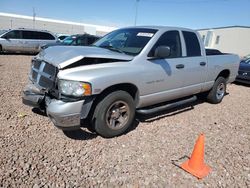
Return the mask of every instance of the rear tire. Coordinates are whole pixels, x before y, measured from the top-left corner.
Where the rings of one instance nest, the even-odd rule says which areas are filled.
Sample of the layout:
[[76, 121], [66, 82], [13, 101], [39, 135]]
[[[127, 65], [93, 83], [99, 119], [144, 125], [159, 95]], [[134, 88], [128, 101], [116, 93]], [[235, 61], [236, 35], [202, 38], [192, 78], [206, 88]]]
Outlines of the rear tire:
[[124, 91], [115, 91], [105, 96], [98, 104], [95, 109], [92, 121], [92, 125], [97, 134], [101, 135], [102, 137], [109, 138], [117, 136], [123, 134], [129, 127], [132, 123], [134, 119], [135, 113], [135, 106], [134, 101], [131, 95]]
[[226, 79], [223, 77], [218, 77], [215, 82], [212, 88], [209, 92], [207, 96], [207, 101], [213, 104], [217, 104], [221, 102], [225, 95], [226, 91]]

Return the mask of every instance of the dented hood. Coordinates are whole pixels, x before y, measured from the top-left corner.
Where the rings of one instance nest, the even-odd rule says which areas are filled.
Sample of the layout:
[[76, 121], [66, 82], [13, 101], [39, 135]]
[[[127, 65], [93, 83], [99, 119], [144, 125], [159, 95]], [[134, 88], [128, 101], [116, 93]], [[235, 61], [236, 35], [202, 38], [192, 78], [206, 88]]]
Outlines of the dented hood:
[[119, 60], [124, 61], [128, 61], [133, 59], [133, 56], [132, 56], [117, 52], [102, 48], [97, 47], [69, 46], [54, 46], [46, 49], [40, 52], [38, 55], [39, 58], [61, 69], [74, 63], [85, 58], [92, 58], [113, 59], [119, 61]]

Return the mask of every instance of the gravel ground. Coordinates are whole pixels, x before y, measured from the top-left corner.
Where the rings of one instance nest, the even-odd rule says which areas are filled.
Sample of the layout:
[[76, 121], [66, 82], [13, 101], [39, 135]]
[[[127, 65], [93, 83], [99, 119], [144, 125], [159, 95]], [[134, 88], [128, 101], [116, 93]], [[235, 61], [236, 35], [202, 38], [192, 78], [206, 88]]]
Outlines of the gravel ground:
[[[136, 187], [250, 187], [250, 87], [232, 84], [227, 87], [228, 94], [221, 104], [213, 105], [200, 101], [189, 107], [180, 108], [176, 110], [150, 117], [136, 117], [135, 125], [127, 134], [111, 139], [105, 139], [90, 133], [84, 129], [76, 133], [66, 135], [61, 131], [54, 127], [48, 118], [34, 113], [31, 108], [22, 104], [21, 97], [21, 91], [27, 82], [31, 56], [17, 55], [0, 55], [0, 99], [1, 103], [0, 114], [0, 143], [1, 147], [0, 154], [0, 187]], [[186, 156], [190, 156], [196, 139], [202, 131], [205, 135], [205, 161], [212, 168], [212, 172], [202, 180], [197, 179], [179, 168], [178, 165], [185, 160]]]

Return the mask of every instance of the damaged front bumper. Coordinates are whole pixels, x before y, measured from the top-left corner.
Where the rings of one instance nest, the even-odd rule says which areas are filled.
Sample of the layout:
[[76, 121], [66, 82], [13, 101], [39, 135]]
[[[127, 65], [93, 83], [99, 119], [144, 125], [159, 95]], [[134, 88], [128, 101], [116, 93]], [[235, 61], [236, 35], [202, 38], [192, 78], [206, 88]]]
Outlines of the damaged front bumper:
[[45, 95], [45, 92], [38, 88], [34, 85], [32, 84], [28, 84], [24, 89], [22, 97], [23, 104], [33, 107], [37, 108], [41, 108], [41, 104], [43, 103]]
[[41, 90], [39, 90], [34, 84], [30, 84], [25, 87], [25, 88], [23, 92], [23, 98], [22, 96], [23, 102], [26, 106], [27, 105], [37, 108], [46, 109], [47, 116], [49, 117], [55, 126], [61, 129], [66, 130], [70, 130], [79, 129], [81, 124], [81, 119], [85, 119], [87, 116], [90, 110], [93, 100], [92, 96], [85, 99], [72, 102], [66, 102], [61, 100], [55, 99], [53, 99], [45, 94], [46, 93]]

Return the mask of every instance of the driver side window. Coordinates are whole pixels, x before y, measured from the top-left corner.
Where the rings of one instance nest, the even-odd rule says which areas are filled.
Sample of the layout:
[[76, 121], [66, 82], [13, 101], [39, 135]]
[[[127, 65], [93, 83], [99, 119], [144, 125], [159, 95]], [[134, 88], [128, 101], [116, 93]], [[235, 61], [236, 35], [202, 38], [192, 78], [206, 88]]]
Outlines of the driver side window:
[[5, 33], [5, 37], [9, 38], [10, 39], [21, 39], [21, 31], [17, 30], [13, 30], [11, 31], [6, 34]]
[[179, 32], [177, 31], [168, 31], [164, 33], [158, 40], [151, 50], [148, 55], [149, 57], [153, 57], [154, 55], [155, 49], [160, 46], [166, 46], [170, 47], [170, 56], [167, 58], [177, 58], [182, 56], [181, 48], [181, 44]]

